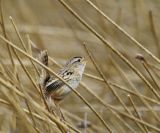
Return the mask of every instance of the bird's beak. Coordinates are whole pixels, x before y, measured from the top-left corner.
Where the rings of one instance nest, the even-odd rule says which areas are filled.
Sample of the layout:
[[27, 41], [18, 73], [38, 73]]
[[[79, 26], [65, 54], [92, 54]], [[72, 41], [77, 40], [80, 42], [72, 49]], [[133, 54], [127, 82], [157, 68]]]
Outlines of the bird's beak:
[[82, 63], [82, 64], [86, 65], [87, 61], [83, 60]]
[[83, 57], [81, 61], [82, 64], [86, 65], [87, 62], [84, 57]]

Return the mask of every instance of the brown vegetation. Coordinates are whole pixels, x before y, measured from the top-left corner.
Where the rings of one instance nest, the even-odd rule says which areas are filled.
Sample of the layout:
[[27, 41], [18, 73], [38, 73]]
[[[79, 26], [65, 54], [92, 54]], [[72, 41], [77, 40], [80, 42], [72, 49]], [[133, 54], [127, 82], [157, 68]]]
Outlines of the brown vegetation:
[[[160, 2], [157, 0], [125, 0], [121, 1], [115, 0], [49, 0], [40, 1], [32, 0], [1, 0], [0, 7], [0, 11], [1, 15], [0, 20], [1, 31], [0, 38], [0, 127], [1, 132], [46, 132], [57, 133], [62, 132], [104, 133], [108, 132], [123, 133], [159, 133], [160, 131], [160, 78], [159, 74], [160, 68], [160, 55], [159, 32], [160, 27], [159, 22]], [[60, 79], [64, 82], [57, 74], [59, 68], [71, 57], [80, 55], [85, 57], [87, 61], [87, 66], [82, 81], [77, 89], [62, 102], [60, 106], [64, 119], [47, 110], [47, 104], [38, 83], [39, 79], [38, 66], [43, 67], [56, 77]], [[49, 57], [49, 67], [45, 66], [36, 59], [38, 51], [31, 49], [35, 45], [40, 49], [47, 49]]]

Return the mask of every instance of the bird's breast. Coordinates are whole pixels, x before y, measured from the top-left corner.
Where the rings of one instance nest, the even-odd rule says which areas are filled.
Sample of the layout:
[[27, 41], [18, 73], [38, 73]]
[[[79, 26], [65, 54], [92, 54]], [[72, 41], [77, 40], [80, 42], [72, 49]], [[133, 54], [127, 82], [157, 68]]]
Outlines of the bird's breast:
[[[67, 85], [65, 85], [55, 91], [52, 95], [53, 99], [63, 99], [66, 95], [72, 91]], [[76, 89], [78, 87], [80, 79], [79, 78], [75, 78], [73, 79], [68, 81], [67, 83], [74, 89]]]

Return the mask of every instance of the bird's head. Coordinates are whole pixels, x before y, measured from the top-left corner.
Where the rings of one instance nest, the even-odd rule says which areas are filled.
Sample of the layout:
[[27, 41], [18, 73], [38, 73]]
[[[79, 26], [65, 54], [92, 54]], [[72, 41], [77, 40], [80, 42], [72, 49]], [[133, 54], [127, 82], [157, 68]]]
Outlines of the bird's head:
[[81, 73], [85, 72], [84, 71], [85, 65], [86, 67], [86, 62], [84, 58], [85, 57], [77, 56], [72, 58], [66, 63], [67, 68], [68, 67], [72, 67], [71, 68], [80, 72]]

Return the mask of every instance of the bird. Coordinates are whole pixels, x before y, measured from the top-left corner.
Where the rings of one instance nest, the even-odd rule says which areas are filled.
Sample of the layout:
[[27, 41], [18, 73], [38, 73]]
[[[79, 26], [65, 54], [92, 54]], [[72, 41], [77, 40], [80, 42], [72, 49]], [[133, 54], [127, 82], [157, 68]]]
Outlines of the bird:
[[[52, 76], [48, 71], [43, 68], [42, 67], [41, 74], [40, 83], [43, 89], [43, 90], [45, 97], [53, 100], [57, 103], [61, 101], [73, 91], [71, 90], [77, 88], [82, 78], [82, 76], [84, 72], [86, 65], [86, 61], [84, 57], [78, 56], [74, 56], [76, 57], [73, 57], [68, 61], [66, 63], [59, 71], [57, 74], [73, 88], [71, 89], [64, 83], [64, 82], [59, 79]], [[48, 55], [46, 50], [42, 50], [39, 57], [40, 62], [41, 62], [48, 67]]]

